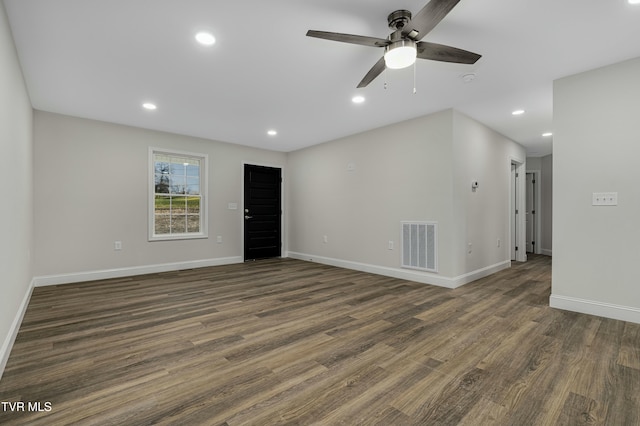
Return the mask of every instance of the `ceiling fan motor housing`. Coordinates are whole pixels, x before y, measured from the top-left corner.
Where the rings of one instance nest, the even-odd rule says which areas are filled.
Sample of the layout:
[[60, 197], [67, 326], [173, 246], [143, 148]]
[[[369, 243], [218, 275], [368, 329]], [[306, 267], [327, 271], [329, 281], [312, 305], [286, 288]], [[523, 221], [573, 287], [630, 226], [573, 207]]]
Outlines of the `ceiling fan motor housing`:
[[395, 30], [402, 29], [411, 19], [412, 15], [410, 11], [406, 10], [397, 10], [389, 14], [387, 19], [388, 21], [389, 28]]

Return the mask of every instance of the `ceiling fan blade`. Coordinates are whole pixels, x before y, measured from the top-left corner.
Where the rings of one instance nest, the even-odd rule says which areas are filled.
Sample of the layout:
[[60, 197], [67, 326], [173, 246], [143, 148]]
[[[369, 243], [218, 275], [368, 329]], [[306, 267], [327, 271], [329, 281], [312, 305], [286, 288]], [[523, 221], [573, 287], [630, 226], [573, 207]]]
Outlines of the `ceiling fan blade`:
[[411, 35], [412, 40], [419, 40], [426, 36], [458, 3], [461, 0], [431, 0], [416, 14], [412, 18], [403, 28], [399, 29], [392, 35], [397, 37], [400, 33], [403, 38], [409, 36], [412, 31], [417, 31], [416, 35]]
[[482, 57], [481, 55], [461, 49], [439, 44], [427, 42], [417, 42], [417, 57], [422, 59], [465, 64], [473, 64]]
[[376, 63], [369, 71], [358, 85], [357, 88], [364, 88], [370, 83], [386, 69], [386, 66], [384, 57], [382, 57]]
[[388, 40], [379, 38], [364, 36], [347, 34], [313, 30], [309, 30], [306, 35], [312, 37], [347, 43], [355, 44], [373, 47], [384, 47], [391, 43]]

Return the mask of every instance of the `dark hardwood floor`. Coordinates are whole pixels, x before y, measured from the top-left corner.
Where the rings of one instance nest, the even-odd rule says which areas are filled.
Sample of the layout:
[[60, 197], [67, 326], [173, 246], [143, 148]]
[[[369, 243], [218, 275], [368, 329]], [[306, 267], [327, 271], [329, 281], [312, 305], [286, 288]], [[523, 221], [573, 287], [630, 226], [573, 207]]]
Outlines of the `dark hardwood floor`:
[[[378, 424], [383, 425], [640, 425], [640, 325], [549, 308], [551, 259], [537, 255], [533, 260], [454, 290], [289, 259], [281, 259], [80, 284], [36, 288], [0, 384], [0, 424], [56, 425], [60, 424], [115, 425], [175, 424], [240, 425], [307, 424], [330, 425]], [[9, 402], [24, 401], [25, 411], [11, 412]]]

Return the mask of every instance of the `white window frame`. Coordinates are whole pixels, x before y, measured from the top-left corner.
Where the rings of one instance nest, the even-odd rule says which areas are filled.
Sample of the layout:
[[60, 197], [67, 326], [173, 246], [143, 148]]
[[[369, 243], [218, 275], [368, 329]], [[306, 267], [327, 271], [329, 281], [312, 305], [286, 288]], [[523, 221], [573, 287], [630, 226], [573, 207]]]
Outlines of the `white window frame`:
[[[148, 192], [148, 241], [154, 241], [181, 240], [208, 238], [207, 190], [208, 178], [208, 154], [197, 153], [153, 147], [149, 147], [149, 153], [148, 162], [149, 166], [148, 173], [149, 183]], [[199, 180], [200, 190], [200, 232], [165, 234], [155, 234], [155, 167], [154, 158], [156, 154], [164, 155], [195, 158], [199, 159], [201, 164]]]

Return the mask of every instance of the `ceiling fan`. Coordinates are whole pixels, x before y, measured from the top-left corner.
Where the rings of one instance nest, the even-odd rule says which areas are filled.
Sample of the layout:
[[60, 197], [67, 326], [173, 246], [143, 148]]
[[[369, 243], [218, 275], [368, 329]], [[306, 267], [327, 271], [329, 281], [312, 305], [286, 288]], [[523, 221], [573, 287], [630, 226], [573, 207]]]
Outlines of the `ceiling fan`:
[[413, 18], [410, 11], [404, 10], [397, 10], [388, 15], [387, 21], [389, 26], [393, 31], [386, 39], [364, 36], [313, 30], [309, 30], [306, 35], [312, 37], [385, 49], [385, 53], [368, 72], [357, 87], [364, 88], [387, 68], [397, 69], [404, 68], [413, 64], [417, 58], [465, 64], [474, 64], [482, 55], [460, 49], [440, 44], [421, 41], [453, 8], [461, 0], [431, 0]]

